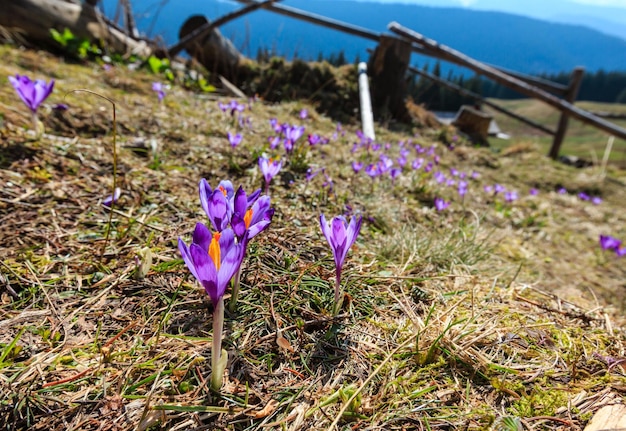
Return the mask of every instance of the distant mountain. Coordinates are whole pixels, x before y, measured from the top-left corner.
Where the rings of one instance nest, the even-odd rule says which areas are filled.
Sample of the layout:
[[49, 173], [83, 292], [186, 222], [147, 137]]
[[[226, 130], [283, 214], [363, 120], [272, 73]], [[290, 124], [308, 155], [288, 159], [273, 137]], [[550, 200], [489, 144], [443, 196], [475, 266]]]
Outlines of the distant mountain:
[[[378, 32], [386, 32], [388, 22], [397, 21], [401, 24], [479, 60], [526, 73], [552, 73], [569, 70], [580, 65], [589, 71], [604, 70], [626, 70], [626, 40], [578, 25], [560, 24], [511, 14], [455, 8], [442, 8], [402, 4], [386, 4], [340, 0], [288, 0], [280, 3], [363, 27]], [[316, 59], [321, 52], [325, 56], [343, 50], [348, 60], [368, 58], [367, 49], [376, 47], [374, 42], [331, 30], [266, 11], [256, 11], [221, 28], [222, 33], [231, 39], [245, 54], [254, 57], [260, 47], [265, 47], [276, 53], [290, 58], [297, 56], [306, 59]], [[201, 2], [174, 0], [160, 2], [165, 5], [159, 10], [154, 0], [135, 0], [131, 3], [139, 15], [138, 22], [141, 31], [161, 35], [167, 43], [175, 42], [181, 23], [192, 14], [204, 14], [211, 20], [242, 6], [238, 2], [223, 0], [208, 0]], [[115, 0], [104, 0], [105, 9], [111, 16]], [[414, 56], [414, 63], [419, 67], [425, 62], [434, 63], [433, 59], [425, 59]]]

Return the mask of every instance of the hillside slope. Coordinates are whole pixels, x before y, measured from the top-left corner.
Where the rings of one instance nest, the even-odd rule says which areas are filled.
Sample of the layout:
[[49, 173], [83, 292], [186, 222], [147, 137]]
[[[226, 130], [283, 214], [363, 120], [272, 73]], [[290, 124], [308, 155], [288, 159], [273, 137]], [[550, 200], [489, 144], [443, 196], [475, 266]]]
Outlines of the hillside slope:
[[[232, 100], [212, 94], [197, 94], [173, 85], [160, 103], [151, 85], [161, 77], [120, 64], [106, 70], [95, 64], [71, 64], [45, 53], [0, 46], [0, 135], [0, 227], [0, 422], [5, 430], [200, 429], [254, 430], [367, 429], [523, 429], [580, 430], [604, 404], [624, 404], [624, 323], [626, 264], [614, 251], [600, 249], [599, 235], [611, 235], [626, 241], [626, 172], [612, 167], [605, 178], [594, 168], [579, 170], [553, 163], [528, 145], [497, 153], [469, 146], [451, 130], [409, 129], [399, 133], [377, 126], [377, 142], [363, 141], [353, 124], [337, 125], [304, 102], [268, 104], [261, 100]], [[250, 192], [264, 185], [257, 163], [262, 153], [284, 163], [281, 172], [268, 184], [274, 215], [269, 228], [251, 240], [244, 262], [237, 310], [226, 313], [223, 347], [228, 353], [223, 385], [217, 393], [209, 389], [213, 306], [180, 257], [178, 237], [189, 243], [196, 222], [209, 223], [198, 198], [198, 182], [204, 177], [214, 189], [224, 179]], [[364, 217], [360, 233], [341, 272], [342, 308], [333, 314], [334, 259], [319, 225], [320, 214]], [[17, 74], [56, 81], [54, 91], [38, 112], [46, 133], [39, 137], [31, 132], [30, 114], [6, 79]], [[277, 133], [271, 122], [305, 127], [292, 152], [269, 143]], [[122, 194], [111, 209], [102, 203], [117, 184]], [[77, 89], [89, 89], [115, 101], [116, 118], [108, 102]], [[242, 143], [232, 147], [227, 132], [242, 134]], [[450, 205], [439, 211], [433, 205], [439, 197]], [[352, 162], [362, 162], [365, 168], [356, 173]]]

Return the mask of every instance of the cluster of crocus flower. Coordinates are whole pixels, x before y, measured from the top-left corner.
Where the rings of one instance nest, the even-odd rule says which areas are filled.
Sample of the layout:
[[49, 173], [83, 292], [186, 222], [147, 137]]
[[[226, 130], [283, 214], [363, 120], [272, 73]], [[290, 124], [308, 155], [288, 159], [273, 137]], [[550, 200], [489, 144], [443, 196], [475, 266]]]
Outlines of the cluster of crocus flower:
[[[410, 167], [414, 171], [423, 168], [426, 173], [430, 172], [439, 162], [439, 156], [435, 154], [435, 147], [434, 145], [427, 149], [418, 144], [413, 144], [410, 139], [406, 141], [401, 141], [397, 143], [399, 155], [396, 157], [389, 156], [386, 152], [393, 148], [391, 143], [380, 144], [364, 136], [361, 131], [357, 131], [356, 134], [358, 141], [353, 144], [351, 151], [354, 155], [360, 150], [364, 150], [365, 154], [359, 156], [359, 160], [353, 161], [352, 164], [353, 171], [356, 173], [363, 171], [366, 175], [373, 179], [380, 178], [387, 175], [393, 183], [398, 178]], [[408, 162], [412, 152], [416, 153], [418, 157]], [[426, 162], [425, 157], [432, 158], [432, 160]], [[372, 161], [372, 157], [377, 157], [378, 160]], [[369, 163], [365, 162], [369, 158]]]
[[11, 76], [7, 77], [19, 96], [31, 112], [35, 133], [39, 135], [42, 131], [39, 125], [37, 114], [37, 110], [44, 100], [50, 95], [53, 90], [55, 81], [51, 80], [48, 84], [43, 80], [38, 80], [32, 81], [28, 76], [17, 74], [15, 77]]
[[335, 274], [334, 311], [336, 315], [341, 306], [340, 289], [341, 279], [341, 275], [347, 252], [354, 243], [360, 231], [362, 221], [362, 217], [352, 216], [349, 222], [344, 216], [337, 216], [333, 218], [329, 224], [326, 220], [324, 214], [320, 214], [320, 227], [325, 237], [331, 248], [335, 263], [336, 270]]
[[617, 256], [621, 257], [626, 255], [626, 246], [622, 246], [622, 241], [612, 236], [606, 235], [600, 235], [599, 240], [600, 245], [603, 250], [611, 250], [615, 252]]
[[180, 252], [186, 265], [208, 294], [214, 307], [213, 324], [212, 367], [211, 387], [217, 391], [221, 386], [226, 362], [222, 354], [221, 343], [224, 315], [224, 296], [229, 283], [236, 276], [231, 295], [231, 309], [237, 302], [239, 273], [248, 242], [270, 224], [274, 211], [270, 206], [270, 198], [266, 195], [261, 195], [260, 189], [249, 195], [240, 187], [236, 192], [230, 181], [223, 181], [213, 190], [204, 178], [199, 183], [199, 194], [202, 207], [208, 217], [213, 231], [203, 223], [197, 223], [193, 233], [192, 242], [189, 246], [179, 237], [178, 243]]
[[230, 116], [234, 117], [236, 113], [240, 113], [244, 111], [245, 109], [245, 105], [237, 102], [236, 100], [231, 100], [229, 103], [225, 104], [221, 102], [218, 102], [218, 106], [221, 111], [225, 113], [230, 111]]
[[305, 131], [305, 127], [293, 125], [287, 123], [279, 124], [277, 118], [272, 118], [270, 121], [270, 125], [276, 134], [276, 136], [269, 137], [270, 147], [271, 149], [275, 149], [281, 141], [281, 138], [285, 150], [288, 154], [292, 153], [298, 140], [302, 137]]

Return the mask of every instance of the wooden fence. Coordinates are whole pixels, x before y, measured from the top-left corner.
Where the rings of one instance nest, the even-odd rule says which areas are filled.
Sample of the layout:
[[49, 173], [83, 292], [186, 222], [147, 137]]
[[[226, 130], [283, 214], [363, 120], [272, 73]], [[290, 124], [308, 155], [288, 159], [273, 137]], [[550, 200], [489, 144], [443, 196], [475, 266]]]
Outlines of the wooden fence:
[[[372, 86], [374, 105], [386, 104], [393, 115], [402, 118], [405, 108], [399, 105], [406, 95], [406, 88], [402, 84], [405, 72], [416, 73], [467, 96], [474, 97], [492, 108], [554, 137], [548, 156], [557, 159], [565, 135], [570, 117], [586, 123], [617, 137], [626, 140], [626, 130], [598, 116], [577, 107], [573, 104], [576, 98], [584, 72], [583, 68], [575, 68], [572, 72], [569, 85], [563, 85], [483, 63], [449, 47], [441, 44], [395, 22], [389, 24], [388, 29], [399, 37], [379, 33], [360, 27], [290, 7], [278, 4], [278, 0], [263, 1], [251, 0], [236, 0], [247, 6], [212, 23], [209, 28], [203, 28], [199, 35], [232, 19], [259, 8], [371, 40], [379, 43], [369, 62], [373, 65]], [[561, 115], [555, 130], [507, 110], [450, 82], [410, 67], [410, 53], [407, 55], [407, 45], [410, 52], [417, 53], [453, 63], [471, 69], [476, 73], [529, 97], [537, 99], [560, 111]], [[177, 52], [198, 34], [188, 36], [170, 48], [170, 55]], [[388, 87], [390, 80], [397, 85], [392, 92]], [[380, 96], [377, 101], [377, 88], [384, 88]]]

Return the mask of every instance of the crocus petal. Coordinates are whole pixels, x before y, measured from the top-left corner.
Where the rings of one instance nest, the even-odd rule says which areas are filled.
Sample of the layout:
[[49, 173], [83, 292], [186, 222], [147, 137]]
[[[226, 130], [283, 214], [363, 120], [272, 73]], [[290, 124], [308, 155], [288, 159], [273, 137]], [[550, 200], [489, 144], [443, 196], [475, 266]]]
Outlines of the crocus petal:
[[245, 249], [245, 244], [233, 244], [226, 254], [223, 258], [221, 267], [217, 275], [217, 284], [219, 297], [223, 296], [228, 284], [234, 275], [239, 269], [242, 262]]
[[209, 199], [213, 192], [211, 188], [206, 179], [202, 178], [199, 184], [199, 196], [201, 201], [201, 205], [208, 217], [209, 215]]
[[249, 204], [248, 198], [245, 191], [241, 185], [235, 194], [234, 199], [233, 212], [236, 214], [244, 214], [248, 208]]
[[231, 228], [227, 228], [222, 231], [220, 237], [219, 242], [221, 250], [225, 251], [230, 249], [231, 248], [232, 248], [235, 243], [235, 235], [232, 229]]
[[323, 213], [320, 216], [320, 225], [322, 232], [324, 235], [327, 241], [332, 248], [332, 241], [331, 236], [330, 229]]
[[208, 227], [201, 223], [197, 223], [193, 235], [193, 243], [197, 244], [206, 252], [208, 252], [209, 246], [211, 242], [212, 238], [212, 234]]
[[258, 189], [249, 195], [247, 196], [248, 204], [249, 206], [254, 204], [259, 197], [261, 193], [261, 189], [260, 188]]
[[218, 302], [221, 297], [218, 285], [218, 274], [214, 262], [206, 251], [196, 244], [191, 244], [189, 250], [197, 273], [197, 277], [214, 304]]
[[192, 258], [189, 249], [182, 239], [179, 237], [178, 242], [179, 250], [184, 261], [187, 267], [195, 278], [200, 281]]

